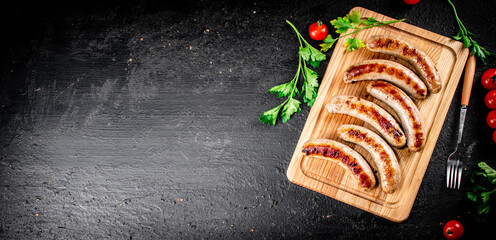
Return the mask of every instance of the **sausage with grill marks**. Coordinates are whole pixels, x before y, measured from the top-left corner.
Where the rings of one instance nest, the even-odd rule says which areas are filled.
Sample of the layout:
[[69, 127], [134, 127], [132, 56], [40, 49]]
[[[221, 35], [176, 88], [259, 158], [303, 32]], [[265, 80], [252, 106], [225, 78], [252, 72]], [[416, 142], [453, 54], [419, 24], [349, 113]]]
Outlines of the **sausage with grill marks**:
[[417, 99], [425, 99], [428, 93], [428, 89], [419, 77], [411, 70], [399, 63], [392, 61], [380, 59], [373, 59], [371, 60], [366, 60], [352, 65], [345, 71], [344, 78], [344, 82], [349, 83], [366, 80], [384, 80], [392, 83], [401, 88], [411, 96]]
[[350, 142], [357, 144], [366, 149], [371, 155], [379, 173], [381, 187], [384, 192], [389, 193], [393, 193], [399, 186], [401, 179], [401, 169], [395, 154], [389, 145], [378, 135], [369, 129], [355, 125], [342, 125], [337, 129], [338, 136], [344, 140]]
[[371, 125], [393, 146], [397, 148], [403, 147], [406, 143], [406, 138], [404, 133], [397, 121], [386, 110], [374, 103], [358, 97], [345, 95], [339, 95], [331, 98], [329, 102], [326, 104], [326, 108], [329, 112], [334, 113], [346, 114], [360, 119]]
[[333, 140], [325, 139], [311, 139], [304, 143], [301, 151], [308, 156], [317, 157], [337, 163], [353, 176], [353, 178], [358, 184], [361, 189], [368, 190], [372, 189], [376, 184], [375, 176], [367, 161], [357, 152], [351, 148], [343, 144]]
[[422, 149], [425, 143], [426, 137], [423, 128], [423, 121], [420, 112], [414, 102], [400, 89], [389, 83], [382, 81], [372, 81], [367, 85], [366, 89], [369, 94], [390, 106], [398, 115], [404, 131], [405, 131], [407, 140], [407, 146], [410, 151], [418, 151]]
[[417, 71], [420, 77], [426, 84], [430, 92], [435, 93], [441, 92], [442, 84], [439, 73], [431, 59], [422, 51], [405, 41], [395, 37], [384, 35], [374, 35], [368, 38], [366, 45], [370, 51], [388, 54], [407, 60]]

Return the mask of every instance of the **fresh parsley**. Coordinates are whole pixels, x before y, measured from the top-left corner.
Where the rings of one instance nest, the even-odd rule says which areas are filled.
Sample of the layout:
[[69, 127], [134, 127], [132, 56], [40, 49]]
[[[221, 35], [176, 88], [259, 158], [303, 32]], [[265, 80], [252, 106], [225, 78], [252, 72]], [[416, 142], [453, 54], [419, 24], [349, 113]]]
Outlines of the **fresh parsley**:
[[[354, 38], [347, 38], [344, 44], [348, 51], [353, 51], [365, 46], [362, 40], [357, 38], [358, 33], [364, 29], [400, 22], [406, 19], [390, 21], [378, 21], [371, 17], [364, 20], [363, 21], [358, 10], [330, 22], [335, 27], [337, 34], [346, 33], [350, 28], [355, 30], [334, 39], [330, 34], [323, 40], [320, 51], [308, 43], [290, 21], [286, 21], [293, 29], [298, 37], [299, 45], [299, 53], [298, 67], [295, 75], [291, 81], [272, 87], [269, 91], [270, 93], [277, 94], [278, 98], [282, 98], [286, 97], [286, 100], [277, 106], [263, 113], [258, 119], [262, 122], [271, 125], [275, 125], [280, 114], [283, 123], [287, 122], [293, 114], [301, 111], [301, 101], [295, 98], [299, 95], [305, 104], [311, 107], [315, 102], [319, 85], [318, 79], [319, 75], [309, 67], [315, 68], [319, 67], [321, 62], [325, 60], [326, 56], [323, 52], [328, 51], [338, 39], [344, 37], [355, 34]], [[303, 76], [304, 81], [301, 86], [301, 90], [298, 89], [298, 82], [300, 75]], [[366, 25], [363, 27], [359, 26]]]
[[[360, 12], [354, 11], [350, 14], [348, 14], [343, 17], [339, 17], [329, 22], [336, 29], [336, 33], [340, 34], [344, 34], [334, 39], [330, 34], [323, 40], [324, 43], [320, 44], [322, 52], [326, 52], [331, 49], [334, 44], [338, 39], [349, 36], [354, 34], [354, 37], [347, 38], [344, 44], [348, 52], [356, 50], [365, 46], [362, 40], [358, 39], [357, 37], [360, 32], [365, 29], [386, 25], [398, 22], [404, 21], [405, 19], [396, 20], [390, 21], [378, 21], [372, 17], [362, 20]], [[355, 30], [351, 32], [346, 34], [345, 34], [349, 29]], [[363, 28], [359, 26], [364, 25]]]
[[479, 162], [478, 165], [480, 168], [480, 170], [473, 173], [471, 177], [471, 181], [474, 185], [473, 190], [467, 193], [467, 198], [474, 203], [476, 210], [473, 216], [477, 220], [482, 222], [486, 222], [489, 215], [490, 205], [490, 198], [496, 191], [496, 171], [484, 162]]
[[[275, 125], [280, 114], [281, 116], [282, 122], [286, 123], [294, 113], [297, 113], [301, 111], [301, 102], [294, 97], [301, 96], [304, 103], [311, 107], [315, 102], [319, 85], [318, 81], [319, 75], [306, 65], [309, 65], [315, 68], [319, 67], [321, 61], [326, 60], [326, 55], [316, 49], [307, 42], [298, 31], [294, 25], [290, 21], [286, 21], [293, 29], [297, 35], [300, 47], [299, 48], [299, 56], [297, 72], [291, 81], [272, 87], [269, 91], [270, 93], [277, 94], [278, 98], [288, 97], [287, 99], [279, 105], [263, 113], [258, 119], [262, 122], [271, 125]], [[300, 92], [298, 89], [298, 81], [301, 74], [304, 80]]]
[[484, 64], [488, 64], [488, 58], [494, 58], [496, 55], [495, 53], [488, 51], [477, 43], [478, 42], [474, 41], [472, 37], [473, 37], [477, 36], [475, 34], [469, 31], [468, 31], [459, 18], [455, 7], [453, 3], [449, 0], [447, 0], [453, 9], [455, 16], [459, 28], [459, 32], [452, 38], [463, 43], [465, 47], [470, 49], [471, 53], [471, 55], [475, 55], [478, 58], [482, 60]]

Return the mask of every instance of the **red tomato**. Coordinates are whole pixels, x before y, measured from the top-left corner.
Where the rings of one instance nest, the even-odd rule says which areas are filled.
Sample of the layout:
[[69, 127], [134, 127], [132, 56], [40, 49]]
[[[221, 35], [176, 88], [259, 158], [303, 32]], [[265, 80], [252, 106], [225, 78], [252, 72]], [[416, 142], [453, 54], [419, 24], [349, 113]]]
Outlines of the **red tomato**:
[[420, 0], [404, 0], [405, 3], [409, 5], [413, 5], [417, 4]]
[[463, 235], [464, 229], [461, 223], [455, 220], [451, 220], [445, 224], [443, 231], [445, 237], [450, 240], [454, 240], [458, 239]]
[[485, 71], [481, 78], [482, 85], [487, 89], [495, 89], [496, 87], [496, 68], [492, 68]]
[[309, 30], [309, 34], [312, 39], [320, 41], [321, 40], [325, 39], [328, 34], [328, 29], [326, 25], [324, 24], [319, 20], [319, 21], [314, 23], [310, 25]]
[[492, 110], [487, 116], [487, 118], [486, 118], [488, 126], [494, 129], [496, 129], [496, 110]]
[[492, 89], [494, 90], [489, 91], [486, 95], [484, 99], [485, 103], [487, 107], [492, 109], [496, 109], [496, 89]]
[[496, 131], [494, 131], [493, 136], [493, 140], [496, 144]]

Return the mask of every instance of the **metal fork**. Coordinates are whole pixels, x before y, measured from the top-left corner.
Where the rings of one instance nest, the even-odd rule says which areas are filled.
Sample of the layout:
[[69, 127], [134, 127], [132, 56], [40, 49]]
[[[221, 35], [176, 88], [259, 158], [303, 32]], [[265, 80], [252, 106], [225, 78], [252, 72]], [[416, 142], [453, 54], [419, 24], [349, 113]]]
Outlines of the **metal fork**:
[[456, 145], [455, 149], [449, 156], [447, 160], [447, 169], [446, 167], [447, 177], [446, 181], [447, 183], [447, 188], [455, 188], [459, 189], [460, 184], [461, 180], [462, 171], [463, 167], [463, 163], [458, 159], [460, 158], [456, 158], [456, 160], [451, 159], [453, 155], [457, 152], [459, 144], [461, 143], [462, 136], [465, 118], [466, 110], [466, 105], [462, 105], [461, 111], [460, 112], [460, 116], [458, 136]]
[[461, 106], [459, 124], [458, 134], [457, 141], [455, 149], [449, 156], [447, 160], [447, 165], [446, 169], [447, 175], [446, 180], [447, 184], [447, 188], [455, 188], [459, 189], [462, 175], [463, 165], [459, 158], [451, 159], [453, 155], [457, 152], [459, 144], [461, 143], [465, 119], [467, 108], [469, 101], [475, 72], [476, 60], [475, 56], [471, 55], [467, 61], [465, 69], [464, 80], [463, 85]]

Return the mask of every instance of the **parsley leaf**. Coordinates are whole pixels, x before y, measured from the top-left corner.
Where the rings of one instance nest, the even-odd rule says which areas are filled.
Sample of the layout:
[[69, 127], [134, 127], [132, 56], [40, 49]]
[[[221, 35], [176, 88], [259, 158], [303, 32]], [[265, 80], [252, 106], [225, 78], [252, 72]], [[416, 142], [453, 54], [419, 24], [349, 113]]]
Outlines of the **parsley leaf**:
[[317, 61], [319, 62], [325, 60], [326, 58], [325, 54], [324, 54], [318, 50], [313, 47], [309, 45], [307, 45], [307, 46], [300, 49], [299, 53], [305, 61]]
[[[276, 125], [278, 116], [281, 115], [282, 122], [285, 123], [290, 119], [292, 115], [301, 111], [301, 101], [293, 98], [299, 95], [307, 105], [311, 107], [315, 102], [319, 85], [318, 81], [319, 75], [307, 66], [308, 64], [315, 68], [319, 66], [321, 61], [326, 60], [326, 55], [315, 48], [306, 41], [297, 30], [295, 26], [290, 22], [286, 21], [294, 30], [296, 32], [300, 45], [299, 52], [298, 69], [293, 79], [289, 82], [272, 87], [269, 91], [270, 93], [277, 94], [279, 98], [288, 97], [283, 103], [263, 113], [258, 119], [262, 122], [271, 125]], [[301, 91], [299, 91], [297, 85], [300, 74], [303, 75], [304, 80]]]
[[365, 47], [365, 45], [362, 40], [355, 38], [347, 38], [344, 44], [347, 49], [348, 52], [353, 51], [359, 49], [357, 48]]
[[467, 192], [467, 198], [472, 201], [475, 202], [477, 202], [477, 195], [472, 192]]
[[458, 41], [462, 39], [461, 35], [460, 37], [461, 33], [462, 32], [458, 32], [458, 34], [454, 36], [452, 36], [452, 38]]
[[[488, 215], [489, 213], [489, 206], [480, 206], [478, 209], [477, 213], [481, 215]], [[484, 220], [480, 219], [483, 221], [487, 221], [488, 220]]]
[[461, 37], [461, 39], [465, 47], [468, 48], [472, 46], [472, 44], [468, 36], [464, 35]]
[[289, 101], [285, 104], [283, 109], [282, 110], [282, 116], [281, 116], [283, 123], [286, 123], [290, 118], [293, 114], [301, 111], [300, 105], [301, 103], [300, 101], [293, 98], [289, 98]]
[[333, 37], [329, 34], [323, 41], [325, 43], [320, 44], [322, 53], [323, 52], [327, 52], [334, 44], [339, 38], [331, 38]]
[[276, 124], [277, 118], [279, 114], [280, 110], [283, 106], [284, 103], [267, 111], [262, 114], [259, 118], [260, 121], [264, 123], [267, 123], [272, 126]]
[[471, 55], [475, 55], [478, 58], [482, 60], [484, 64], [488, 64], [488, 58], [492, 58], [496, 57], [496, 53], [491, 52], [487, 50], [481, 46], [474, 40], [471, 38], [476, 36], [475, 34], [467, 30], [466, 28], [458, 17], [456, 9], [453, 3], [449, 0], [447, 0], [448, 2], [451, 6], [455, 15], [455, 18], [457, 22], [459, 28], [459, 32], [454, 36], [452, 38], [458, 41], [462, 41], [465, 47], [470, 49]]
[[[333, 39], [330, 34], [324, 39], [324, 43], [320, 44], [321, 47], [320, 51], [327, 52], [333, 45], [338, 39], [351, 35], [355, 34], [355, 37], [347, 39], [344, 44], [348, 52], [356, 50], [365, 46], [362, 40], [358, 39], [357, 35], [364, 29], [386, 25], [398, 22], [404, 21], [405, 19], [396, 20], [390, 21], [378, 21], [372, 17], [362, 20], [360, 12], [356, 11], [351, 11], [353, 12], [348, 14], [343, 17], [339, 17], [329, 22], [333, 25], [336, 30], [336, 33], [341, 34], [345, 34]], [[351, 32], [346, 33], [349, 29], [355, 30]], [[363, 23], [364, 27], [360, 27]]]
[[311, 56], [311, 60], [314, 61], [324, 61], [326, 59], [326, 55], [321, 52], [315, 48], [310, 46], [311, 54], [312, 52]]
[[304, 83], [302, 88], [303, 97], [303, 101], [309, 106], [313, 106], [314, 102], [315, 102], [317, 94], [317, 90], [319, 86], [318, 80], [317, 80], [319, 76], [316, 72], [305, 66], [304, 65], [304, 70], [303, 75], [306, 81]]
[[492, 193], [490, 192], [484, 192], [480, 194], [483, 204], [487, 204], [488, 200], [489, 200]]
[[337, 19], [330, 21], [331, 25], [332, 25], [336, 28], [336, 33], [342, 34], [340, 33], [345, 33], [348, 29], [352, 28], [352, 26], [348, 18], [346, 17], [338, 17]]
[[310, 45], [307, 45], [307, 46], [300, 49], [299, 54], [302, 56], [303, 60], [308, 62], [315, 68], [319, 67], [321, 61], [325, 60], [326, 58], [325, 54], [324, 54]]
[[496, 170], [493, 169], [488, 165], [484, 162], [482, 162], [477, 165], [481, 168], [481, 169], [485, 171], [486, 174], [485, 177], [488, 177], [492, 182], [494, 185], [496, 182]]
[[300, 48], [299, 53], [299, 54], [303, 59], [307, 61], [310, 60], [312, 52], [311, 54], [311, 52], [310, 48], [306, 47], [302, 47], [304, 48]]
[[375, 18], [371, 17], [369, 17], [369, 18], [363, 21], [363, 24], [367, 26], [368, 26], [378, 23], [377, 19], [376, 21]]
[[279, 98], [288, 96], [291, 92], [294, 84], [294, 81], [292, 81], [272, 87], [269, 91], [269, 92], [274, 94], [277, 93]]
[[493, 203], [491, 198], [492, 194], [496, 192], [496, 171], [484, 162], [479, 162], [478, 165], [481, 170], [473, 172], [471, 178], [471, 182], [475, 185], [472, 187], [472, 191], [467, 192], [467, 198], [472, 201], [476, 210], [477, 210], [475, 215], [473, 215], [476, 220], [483, 222], [487, 221], [489, 215], [489, 211], [491, 203]]
[[357, 28], [362, 22], [360, 15], [360, 12], [356, 11], [354, 11], [350, 14], [347, 14], [346, 17], [350, 22], [351, 27], [353, 28]]

